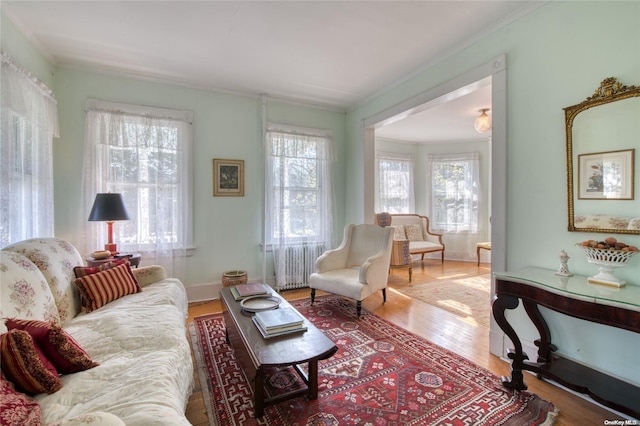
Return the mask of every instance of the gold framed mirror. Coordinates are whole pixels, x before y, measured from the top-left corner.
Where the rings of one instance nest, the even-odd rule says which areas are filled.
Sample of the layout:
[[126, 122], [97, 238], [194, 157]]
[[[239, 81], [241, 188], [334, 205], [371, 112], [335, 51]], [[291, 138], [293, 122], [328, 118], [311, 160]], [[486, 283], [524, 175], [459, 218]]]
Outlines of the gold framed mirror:
[[640, 163], [636, 157], [640, 152], [640, 87], [623, 85], [613, 76], [602, 81], [594, 94], [581, 103], [565, 108], [568, 205], [568, 230], [572, 232], [616, 233], [621, 234], [640, 234], [640, 194], [635, 194], [635, 188], [640, 188], [640, 173], [636, 173], [635, 164]]

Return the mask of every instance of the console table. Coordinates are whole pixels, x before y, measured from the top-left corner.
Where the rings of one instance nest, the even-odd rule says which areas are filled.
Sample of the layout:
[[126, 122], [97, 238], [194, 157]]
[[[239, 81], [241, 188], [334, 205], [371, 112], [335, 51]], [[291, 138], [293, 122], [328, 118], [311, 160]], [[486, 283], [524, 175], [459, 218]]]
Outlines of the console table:
[[[492, 309], [496, 322], [513, 343], [514, 347], [507, 355], [512, 361], [510, 378], [503, 377], [503, 385], [509, 389], [524, 390], [528, 388], [523, 380], [523, 370], [534, 372], [540, 378], [549, 378], [575, 391], [587, 394], [600, 403], [636, 418], [640, 418], [640, 388], [555, 354], [557, 347], [552, 343], [549, 328], [539, 310], [540, 306], [577, 318], [640, 333], [640, 287], [631, 285], [618, 289], [588, 283], [585, 276], [560, 277], [552, 270], [531, 267], [512, 273], [495, 273], [495, 294]], [[539, 348], [536, 362], [529, 361], [516, 332], [505, 317], [505, 311], [517, 308], [520, 300], [528, 316], [535, 326], [540, 336], [534, 343]]]

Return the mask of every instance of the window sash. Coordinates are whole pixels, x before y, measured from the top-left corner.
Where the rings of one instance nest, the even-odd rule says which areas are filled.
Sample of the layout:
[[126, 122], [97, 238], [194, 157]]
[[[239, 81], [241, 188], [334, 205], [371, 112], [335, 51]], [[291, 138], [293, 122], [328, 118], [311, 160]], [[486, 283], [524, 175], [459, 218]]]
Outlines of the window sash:
[[448, 155], [443, 156], [433, 155], [428, 155], [428, 164], [429, 168], [428, 177], [428, 186], [431, 190], [429, 214], [432, 228], [436, 230], [451, 233], [465, 232], [474, 234], [478, 232], [479, 186], [479, 153], [469, 153], [468, 154]]
[[377, 154], [376, 159], [377, 166], [376, 169], [377, 176], [376, 180], [375, 201], [375, 208], [376, 212], [388, 212], [393, 214], [410, 213], [415, 213], [415, 206], [413, 176], [413, 159], [383, 154]]

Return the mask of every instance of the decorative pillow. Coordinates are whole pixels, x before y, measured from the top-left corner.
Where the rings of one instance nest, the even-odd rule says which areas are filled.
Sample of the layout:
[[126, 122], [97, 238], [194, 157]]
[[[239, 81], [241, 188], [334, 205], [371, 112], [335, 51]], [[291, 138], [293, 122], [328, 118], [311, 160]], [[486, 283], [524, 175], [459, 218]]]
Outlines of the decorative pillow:
[[98, 309], [108, 303], [126, 295], [137, 293], [142, 291], [128, 264], [123, 264], [110, 269], [76, 279], [75, 283], [82, 298], [83, 308], [88, 312]]
[[393, 239], [396, 240], [402, 240], [407, 239], [405, 232], [405, 229], [403, 225], [395, 225], [397, 226], [393, 226], [394, 230], [394, 235]]
[[9, 330], [16, 329], [25, 331], [29, 333], [43, 353], [60, 374], [68, 374], [86, 370], [98, 366], [73, 338], [64, 330], [59, 326], [55, 324], [42, 321], [17, 319], [11, 318], [6, 320], [6, 325]]
[[50, 394], [56, 392], [62, 387], [63, 383], [54, 367], [47, 359], [29, 334], [22, 330], [12, 330], [0, 336], [0, 356], [2, 372], [16, 387], [20, 391], [30, 394], [37, 394], [45, 392]]
[[150, 284], [163, 280], [167, 278], [167, 276], [165, 268], [159, 265], [149, 265], [151, 266], [139, 267], [132, 270], [133, 274], [141, 287], [144, 287]]
[[405, 225], [405, 230], [407, 237], [408, 241], [424, 241], [421, 225], [417, 224], [409, 224]]
[[110, 269], [123, 264], [129, 264], [128, 258], [121, 258], [123, 259], [118, 259], [95, 266], [88, 267], [84, 266], [78, 266], [74, 267], [74, 273], [76, 278], [80, 278], [89, 275], [93, 274]]
[[17, 391], [11, 382], [10, 383], [2, 374], [0, 377], [0, 425], [5, 426], [23, 426], [27, 425], [34, 426], [40, 426], [42, 423], [41, 415], [42, 417], [41, 409], [38, 403], [32, 398], [24, 394]]

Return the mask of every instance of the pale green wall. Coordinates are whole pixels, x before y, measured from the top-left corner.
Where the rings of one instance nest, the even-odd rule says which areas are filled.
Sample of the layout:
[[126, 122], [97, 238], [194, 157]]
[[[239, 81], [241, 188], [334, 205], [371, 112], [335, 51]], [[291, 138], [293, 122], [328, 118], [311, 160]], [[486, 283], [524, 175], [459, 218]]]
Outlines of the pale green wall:
[[[77, 241], [78, 222], [85, 220], [86, 212], [78, 212], [82, 167], [82, 154], [84, 123], [84, 101], [90, 97], [104, 100], [176, 109], [186, 109], [194, 112], [193, 176], [194, 180], [194, 255], [187, 259], [187, 273], [184, 281], [187, 286], [220, 281], [223, 272], [232, 269], [248, 270], [249, 279], [260, 279], [262, 275], [262, 257], [260, 245], [263, 231], [263, 181], [262, 114], [261, 99], [235, 96], [163, 84], [66, 69], [57, 69], [55, 88], [59, 102], [61, 138], [54, 152], [56, 163], [54, 172], [56, 185], [56, 234], [71, 241]], [[345, 114], [267, 101], [267, 117], [269, 121], [332, 130], [340, 159], [336, 165], [336, 201], [338, 218], [344, 217], [344, 118]], [[241, 159], [245, 160], [245, 197], [212, 197], [212, 158]], [[339, 219], [337, 225], [341, 230], [344, 222]]]
[[[573, 244], [587, 238], [601, 238], [603, 234], [571, 233], [567, 231], [566, 173], [564, 115], [562, 108], [578, 103], [590, 96], [604, 78], [614, 76], [625, 84], [640, 86], [640, 2], [550, 2], [509, 26], [486, 37], [464, 50], [431, 67], [385, 94], [349, 113], [347, 119], [349, 166], [347, 173], [347, 220], [358, 220], [365, 215], [362, 198], [363, 176], [363, 137], [362, 121], [488, 62], [503, 52], [507, 56], [507, 176], [494, 177], [507, 179], [507, 202], [506, 239], [507, 267], [514, 270], [528, 265], [556, 269], [559, 265], [558, 255], [561, 249], [566, 249], [570, 256], [569, 267], [574, 272], [591, 275], [598, 271]], [[549, 318], [552, 333], [561, 353], [640, 384], [640, 371], [637, 367], [637, 355], [640, 351], [640, 337], [636, 334], [585, 322], [547, 311], [543, 314]], [[523, 311], [510, 315], [516, 323], [516, 330], [530, 342], [536, 337], [535, 329], [527, 322]], [[636, 256], [625, 269], [615, 273], [640, 286], [640, 257]], [[619, 237], [623, 241], [639, 246], [640, 235]]]
[[[192, 110], [194, 114], [193, 174], [194, 182], [194, 254], [187, 259], [185, 284], [189, 286], [220, 281], [223, 271], [231, 269], [246, 269], [250, 279], [260, 279], [262, 275], [261, 237], [263, 232], [263, 198], [262, 101], [258, 98], [235, 96], [165, 84], [55, 67], [20, 33], [6, 16], [2, 13], [2, 48], [13, 55], [18, 62], [53, 89], [58, 100], [60, 138], [54, 141], [55, 235], [77, 245], [81, 238], [79, 224], [86, 220], [88, 213], [80, 209], [84, 128], [84, 102], [89, 98], [167, 108]], [[345, 223], [345, 114], [315, 108], [267, 101], [267, 119], [274, 122], [332, 130], [338, 152], [335, 170], [336, 236], [340, 236]], [[212, 197], [212, 162], [213, 158], [245, 159], [245, 197]], [[274, 270], [269, 262], [267, 278], [271, 278]]]
[[9, 18], [2, 11], [0, 25], [0, 42], [4, 53], [10, 54], [14, 61], [27, 70], [35, 77], [46, 84], [49, 88], [53, 89], [53, 80], [55, 68], [46, 57], [42, 55], [30, 41], [20, 32]]

